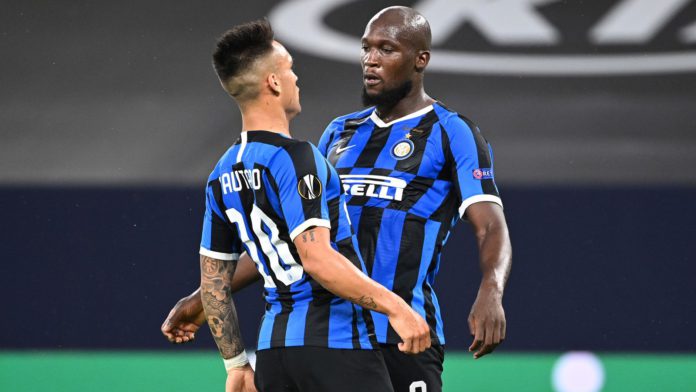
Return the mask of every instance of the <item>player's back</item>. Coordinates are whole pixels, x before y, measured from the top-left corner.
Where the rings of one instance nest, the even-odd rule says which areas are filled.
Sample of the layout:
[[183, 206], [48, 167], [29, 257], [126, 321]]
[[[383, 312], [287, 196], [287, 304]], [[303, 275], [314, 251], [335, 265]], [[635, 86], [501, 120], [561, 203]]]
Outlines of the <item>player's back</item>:
[[262, 131], [243, 132], [239, 139], [222, 157], [209, 177], [207, 191], [207, 207], [201, 253], [213, 257], [233, 259], [234, 255], [246, 250], [254, 261], [264, 281], [264, 293], [267, 304], [259, 335], [258, 349], [304, 345], [337, 348], [374, 348], [370, 335], [372, 326], [369, 312], [331, 294], [305, 273], [293, 240], [308, 228], [317, 226], [330, 228], [332, 246], [363, 270], [362, 262], [354, 247], [354, 239], [346, 213], [344, 197], [337, 173], [310, 143], [295, 140], [274, 132]]

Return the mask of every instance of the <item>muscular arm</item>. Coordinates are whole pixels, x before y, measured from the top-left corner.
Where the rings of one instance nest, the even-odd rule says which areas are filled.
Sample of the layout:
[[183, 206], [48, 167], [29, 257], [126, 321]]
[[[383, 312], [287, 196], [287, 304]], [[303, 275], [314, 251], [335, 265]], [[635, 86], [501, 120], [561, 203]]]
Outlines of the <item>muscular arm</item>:
[[469, 349], [475, 352], [473, 357], [478, 358], [491, 352], [505, 339], [506, 329], [506, 323], [504, 311], [502, 305], [503, 292], [510, 272], [512, 260], [512, 253], [508, 230], [502, 208], [497, 204], [486, 202], [481, 202], [469, 206], [466, 211], [467, 218], [473, 227], [478, 242], [480, 265], [482, 273], [482, 278], [477, 297], [469, 316], [469, 325], [471, 332], [474, 336], [474, 341]]
[[222, 356], [226, 359], [232, 358], [243, 352], [244, 350], [235, 307], [232, 299], [231, 282], [237, 262], [220, 260], [201, 255], [200, 259], [201, 277], [200, 295], [210, 329]]
[[[179, 344], [193, 341], [198, 328], [205, 322], [205, 316], [201, 300], [199, 287], [190, 295], [179, 300], [171, 310], [161, 327], [161, 331], [170, 342]], [[252, 259], [244, 252], [237, 263], [231, 283], [231, 292], [234, 293], [248, 286], [257, 281], [261, 278]]]
[[403, 341], [398, 347], [403, 351], [409, 353], [418, 353], [431, 346], [430, 335], [428, 326], [422, 318], [418, 315], [398, 296], [368, 277], [341, 254], [332, 248], [330, 244], [330, 233], [328, 229], [323, 227], [315, 227], [302, 233], [293, 240], [295, 244], [303, 264], [304, 270], [326, 289], [338, 296], [364, 307], [387, 315], [390, 322]]

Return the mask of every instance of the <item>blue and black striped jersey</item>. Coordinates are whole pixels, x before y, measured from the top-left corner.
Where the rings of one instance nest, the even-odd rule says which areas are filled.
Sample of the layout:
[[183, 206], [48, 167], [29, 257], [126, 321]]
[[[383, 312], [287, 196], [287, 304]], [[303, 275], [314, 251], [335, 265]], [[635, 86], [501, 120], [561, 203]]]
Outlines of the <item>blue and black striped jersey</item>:
[[364, 265], [358, 252], [345, 205], [345, 197], [336, 171], [311, 143], [298, 141], [273, 132], [261, 131], [242, 132], [240, 139], [223, 155], [208, 179], [206, 205], [200, 253], [217, 259], [235, 260], [244, 249], [251, 256], [264, 280], [264, 292], [267, 305], [260, 329], [257, 348], [261, 350], [270, 348], [294, 346], [314, 346], [353, 349], [374, 349], [376, 344], [370, 312], [330, 293], [304, 272], [293, 239], [311, 226], [330, 227], [332, 246], [365, 272]]
[[[441, 251], [455, 223], [465, 216], [467, 207], [474, 203], [485, 201], [502, 204], [494, 180], [492, 155], [490, 146], [473, 123], [437, 102], [421, 110], [389, 123], [384, 123], [371, 108], [337, 118], [328, 126], [319, 143], [319, 149], [339, 173], [346, 193], [349, 215], [358, 238], [359, 249], [371, 277], [404, 298], [430, 325], [433, 344], [444, 344], [443, 326], [438, 301], [432, 286], [439, 267]], [[401, 341], [382, 314], [373, 313], [375, 329], [379, 343], [396, 343]]]

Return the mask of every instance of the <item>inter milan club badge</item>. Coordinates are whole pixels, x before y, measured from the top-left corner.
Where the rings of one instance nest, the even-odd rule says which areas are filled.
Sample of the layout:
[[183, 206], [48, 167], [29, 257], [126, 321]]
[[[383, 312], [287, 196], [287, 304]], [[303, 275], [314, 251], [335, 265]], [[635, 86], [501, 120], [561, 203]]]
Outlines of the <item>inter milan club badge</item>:
[[407, 134], [405, 139], [399, 140], [393, 145], [391, 149], [391, 156], [397, 160], [402, 160], [408, 158], [412, 154], [414, 150], [414, 146], [413, 142], [409, 139], [411, 134]]
[[308, 174], [298, 181], [297, 187], [299, 195], [303, 198], [307, 200], [312, 200], [317, 198], [321, 196], [322, 190], [322, 185], [319, 179], [315, 176], [311, 174]]

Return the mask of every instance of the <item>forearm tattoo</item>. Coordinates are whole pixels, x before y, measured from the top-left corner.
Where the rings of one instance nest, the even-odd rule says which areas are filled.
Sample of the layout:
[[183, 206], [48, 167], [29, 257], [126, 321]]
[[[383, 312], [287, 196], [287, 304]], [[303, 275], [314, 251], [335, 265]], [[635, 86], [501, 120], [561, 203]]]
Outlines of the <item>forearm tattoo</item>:
[[231, 283], [237, 261], [224, 261], [211, 258], [202, 255], [200, 260], [201, 274], [201, 297], [209, 327], [223, 358], [231, 358], [241, 353], [244, 349], [236, 311], [231, 294]]
[[354, 297], [348, 298], [351, 302], [355, 303], [365, 308], [374, 310], [378, 307], [376, 303], [372, 297], [366, 296], [362, 295], [364, 296], [358, 297]]

